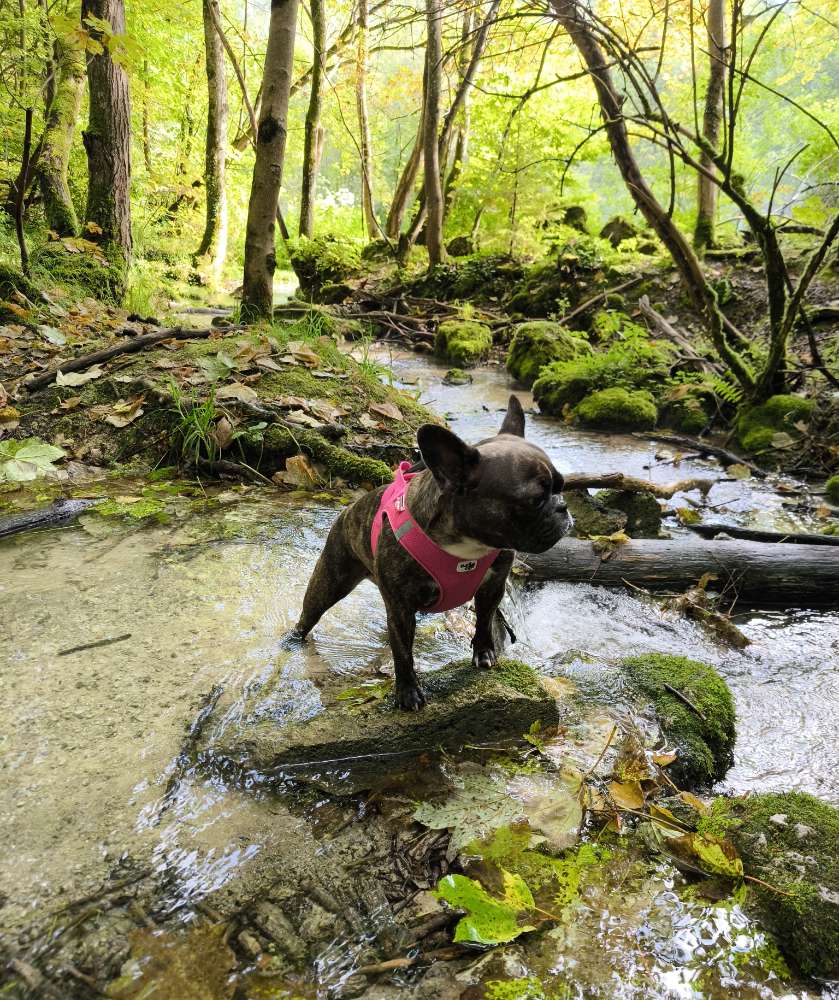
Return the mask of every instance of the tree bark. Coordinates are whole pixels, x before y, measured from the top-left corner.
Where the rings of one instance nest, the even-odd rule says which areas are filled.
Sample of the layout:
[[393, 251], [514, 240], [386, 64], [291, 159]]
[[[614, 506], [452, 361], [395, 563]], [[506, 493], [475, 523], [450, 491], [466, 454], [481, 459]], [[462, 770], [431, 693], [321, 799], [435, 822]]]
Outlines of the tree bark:
[[79, 115], [85, 79], [85, 52], [73, 43], [71, 38], [61, 37], [55, 42], [55, 88], [46, 123], [37, 170], [37, 178], [43, 201], [47, 226], [62, 236], [76, 236], [79, 232], [79, 223], [67, 182], [67, 174], [74, 133]]
[[196, 256], [196, 264], [202, 259], [206, 261], [211, 276], [216, 281], [220, 276], [226, 255], [228, 235], [228, 210], [225, 184], [228, 110], [227, 85], [224, 60], [224, 47], [215, 26], [218, 19], [218, 0], [202, 0], [208, 99], [205, 166], [206, 212], [205, 228]]
[[[726, 26], [725, 11], [725, 0], [710, 0], [707, 11], [707, 27], [709, 62], [709, 75], [706, 92], [703, 122], [703, 136], [711, 147], [717, 148], [722, 118], [725, 75]], [[697, 217], [694, 235], [694, 245], [698, 253], [703, 253], [706, 247], [714, 247], [717, 198], [717, 185], [708, 177], [700, 172], [698, 176], [698, 198]], [[700, 163], [707, 170], [712, 171], [714, 167], [710, 157], [703, 152]]]
[[838, 606], [839, 602], [839, 560], [830, 546], [742, 541], [706, 541], [695, 539], [650, 540], [636, 539], [616, 546], [608, 559], [603, 560], [590, 541], [566, 538], [545, 553], [521, 555], [532, 577], [609, 586], [621, 586], [627, 583], [650, 589], [681, 590], [694, 585], [707, 571], [717, 576], [714, 588], [720, 590], [728, 585], [732, 597], [761, 604]]
[[368, 237], [372, 238], [379, 230], [374, 210], [373, 195], [373, 165], [370, 128], [367, 103], [367, 86], [366, 82], [368, 54], [367, 48], [368, 24], [368, 0], [358, 0], [358, 33], [355, 88], [357, 110], [359, 125], [361, 181], [363, 218]]
[[[101, 240], [115, 269], [124, 272], [131, 253], [130, 184], [131, 170], [130, 147], [131, 124], [128, 76], [124, 68], [112, 58], [102, 32], [91, 27], [90, 36], [104, 46], [101, 53], [87, 53], [87, 71], [90, 105], [88, 126], [82, 135], [88, 161], [88, 190], [86, 219], [102, 228]], [[123, 34], [125, 30], [124, 0], [82, 0], [82, 19], [92, 16], [110, 23], [112, 36]]]
[[273, 303], [273, 276], [276, 266], [275, 239], [275, 223], [287, 137], [287, 118], [296, 31], [298, 0], [272, 0], [263, 81], [263, 97], [259, 117], [255, 161], [246, 228], [242, 313], [247, 318], [270, 317]]
[[322, 0], [311, 0], [310, 8], [313, 33], [313, 54], [310, 95], [305, 124], [305, 128], [299, 232], [301, 236], [311, 237], [313, 232], [315, 191], [323, 140], [323, 129], [320, 123], [321, 115], [324, 69], [325, 29], [325, 14]]
[[742, 387], [750, 394], [755, 381], [753, 372], [743, 359], [729, 344], [715, 293], [705, 277], [698, 259], [690, 245], [645, 180], [631, 147], [623, 114], [621, 97], [614, 86], [606, 58], [593, 28], [577, 0], [549, 0], [557, 19], [568, 32], [584, 61], [595, 87], [606, 132], [614, 158], [630, 194], [638, 209], [667, 248], [683, 279], [694, 304], [704, 317], [716, 350]]
[[390, 239], [395, 240], [399, 238], [406, 212], [413, 196], [414, 185], [422, 163], [424, 132], [424, 111], [426, 86], [425, 81], [427, 75], [424, 71], [423, 78], [423, 104], [418, 123], [417, 132], [413, 146], [397, 183], [386, 221], [385, 228], [386, 236]]
[[443, 243], [443, 200], [439, 161], [440, 102], [442, 63], [442, 49], [441, 30], [442, 0], [426, 0], [426, 12], [427, 34], [426, 57], [427, 84], [425, 105], [423, 147], [425, 200], [427, 209], [426, 240], [430, 267], [434, 267], [442, 261], [445, 253]]

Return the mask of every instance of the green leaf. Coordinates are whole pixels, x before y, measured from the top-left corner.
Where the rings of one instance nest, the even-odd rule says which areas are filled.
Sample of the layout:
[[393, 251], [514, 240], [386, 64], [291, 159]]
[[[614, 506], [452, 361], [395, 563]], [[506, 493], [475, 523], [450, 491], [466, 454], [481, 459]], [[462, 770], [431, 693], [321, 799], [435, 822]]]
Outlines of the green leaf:
[[54, 470], [53, 462], [66, 454], [62, 449], [47, 443], [37, 438], [29, 438], [21, 441], [11, 440], [0, 442], [0, 481], [4, 480], [17, 482], [34, 480]]
[[456, 925], [454, 941], [492, 945], [511, 941], [523, 933], [535, 929], [535, 924], [519, 923], [520, 919], [528, 919], [534, 908], [533, 896], [523, 879], [502, 869], [504, 895], [500, 899], [489, 894], [480, 883], [460, 874], [447, 875], [438, 882], [436, 895], [454, 907], [468, 912]]
[[731, 843], [709, 834], [701, 835], [695, 832], [691, 837], [691, 845], [694, 852], [703, 869], [708, 872], [727, 876], [733, 878], [742, 878], [744, 873], [742, 861]]

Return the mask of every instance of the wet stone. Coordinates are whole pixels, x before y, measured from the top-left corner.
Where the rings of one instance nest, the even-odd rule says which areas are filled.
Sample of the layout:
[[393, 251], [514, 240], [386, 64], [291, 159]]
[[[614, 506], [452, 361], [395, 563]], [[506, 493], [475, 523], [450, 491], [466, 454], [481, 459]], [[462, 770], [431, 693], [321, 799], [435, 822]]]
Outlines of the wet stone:
[[459, 750], [469, 744], [486, 744], [523, 736], [536, 721], [545, 727], [558, 724], [557, 702], [543, 687], [531, 668], [512, 660], [501, 660], [495, 669], [481, 672], [469, 664], [458, 664], [420, 675], [429, 703], [418, 713], [398, 711], [391, 693], [373, 705], [353, 706], [340, 699], [306, 722], [282, 726], [264, 715], [245, 721], [202, 754], [204, 765], [249, 784], [262, 780], [300, 780], [331, 788], [336, 779], [344, 793], [378, 784], [385, 773], [397, 771], [411, 758], [442, 749]]

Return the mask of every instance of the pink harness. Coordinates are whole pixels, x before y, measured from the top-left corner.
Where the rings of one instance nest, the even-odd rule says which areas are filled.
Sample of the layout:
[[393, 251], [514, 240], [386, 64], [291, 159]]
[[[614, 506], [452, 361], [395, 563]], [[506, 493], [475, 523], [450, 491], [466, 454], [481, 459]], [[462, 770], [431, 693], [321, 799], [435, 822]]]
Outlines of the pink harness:
[[479, 559], [461, 559], [444, 551], [429, 537], [411, 517], [406, 498], [408, 485], [417, 473], [408, 473], [412, 463], [406, 462], [401, 463], [395, 474], [394, 482], [388, 486], [383, 495], [372, 526], [371, 535], [372, 550], [375, 555], [384, 517], [388, 517], [394, 536], [401, 546], [425, 569], [438, 585], [440, 596], [435, 604], [422, 610], [430, 612], [442, 612], [463, 605], [473, 597], [500, 551], [496, 549]]

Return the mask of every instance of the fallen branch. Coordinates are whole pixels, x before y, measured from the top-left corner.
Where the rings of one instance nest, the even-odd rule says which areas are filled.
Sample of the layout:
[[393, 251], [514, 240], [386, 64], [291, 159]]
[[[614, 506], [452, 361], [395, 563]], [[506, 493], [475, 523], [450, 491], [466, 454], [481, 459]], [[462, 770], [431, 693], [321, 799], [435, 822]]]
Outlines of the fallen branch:
[[671, 694], [697, 714], [702, 721], [707, 721], [707, 718], [703, 712], [685, 695], [680, 691], [667, 683], [664, 684], [665, 689]]
[[758, 478], [765, 478], [767, 474], [765, 470], [748, 459], [721, 447], [707, 443], [698, 439], [680, 435], [665, 433], [634, 432], [634, 436], [687, 448], [704, 456], [710, 455], [720, 459], [724, 465], [739, 464], [744, 465]]
[[54, 527], [67, 524], [94, 505], [100, 502], [101, 499], [63, 499], [56, 501], [50, 506], [45, 509], [15, 514], [0, 518], [0, 538], [27, 531]]
[[[213, 328], [199, 330], [182, 328], [174, 328], [156, 331], [121, 341], [103, 349], [64, 362], [55, 368], [27, 380], [25, 379], [19, 384], [30, 394], [34, 394], [52, 383], [59, 372], [64, 373], [78, 372], [121, 355], [140, 351], [170, 339], [184, 340], [195, 339], [204, 339], [219, 332]], [[241, 326], [225, 328], [225, 333], [244, 328]]]
[[377, 975], [385, 972], [408, 968], [432, 960], [453, 960], [461, 957], [468, 952], [465, 948], [455, 945], [423, 952], [412, 957], [401, 957], [359, 967], [355, 972], [368, 976]]
[[590, 308], [608, 297], [609, 295], [616, 294], [644, 280], [644, 275], [638, 275], [616, 286], [606, 289], [592, 297], [586, 300], [558, 320], [559, 324], [565, 324], [573, 318], [585, 312]]
[[688, 338], [671, 324], [659, 313], [650, 304], [648, 296], [644, 295], [639, 298], [637, 305], [640, 312], [658, 331], [683, 351], [687, 358], [697, 362], [703, 371], [710, 374], [715, 374], [721, 371], [721, 367], [705, 358], [696, 351]]
[[657, 484], [618, 472], [599, 474], [574, 473], [564, 476], [565, 488], [570, 490], [594, 488], [603, 489], [613, 489], [631, 492], [648, 492], [661, 499], [671, 499], [675, 493], [699, 490], [705, 497], [717, 481], [704, 478], [689, 478], [668, 484]]

